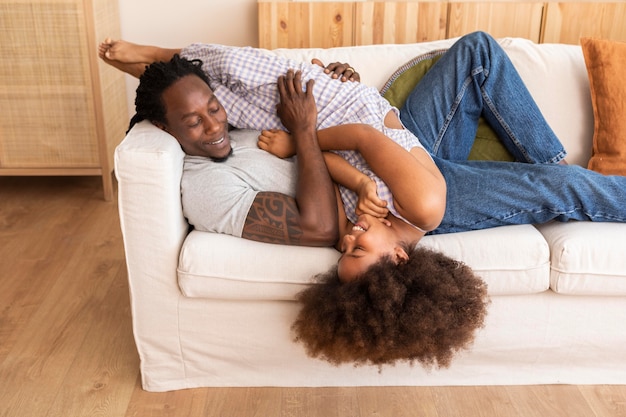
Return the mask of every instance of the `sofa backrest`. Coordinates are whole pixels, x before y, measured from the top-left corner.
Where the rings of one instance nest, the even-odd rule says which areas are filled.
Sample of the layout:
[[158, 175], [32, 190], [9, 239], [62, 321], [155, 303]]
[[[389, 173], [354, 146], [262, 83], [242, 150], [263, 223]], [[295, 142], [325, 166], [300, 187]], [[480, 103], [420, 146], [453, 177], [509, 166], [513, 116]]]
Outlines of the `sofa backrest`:
[[[580, 46], [560, 44], [536, 44], [523, 38], [505, 38], [498, 40], [510, 57], [547, 120], [568, 151], [567, 162], [586, 166], [590, 155], [593, 131], [593, 116], [588, 79]], [[456, 39], [411, 44], [393, 45], [374, 45], [323, 49], [317, 48], [287, 49], [277, 49], [271, 52], [297, 60], [309, 61], [313, 58], [318, 58], [326, 64], [332, 62], [348, 62], [360, 73], [362, 82], [380, 88], [399, 67], [418, 55], [437, 49], [447, 49]]]

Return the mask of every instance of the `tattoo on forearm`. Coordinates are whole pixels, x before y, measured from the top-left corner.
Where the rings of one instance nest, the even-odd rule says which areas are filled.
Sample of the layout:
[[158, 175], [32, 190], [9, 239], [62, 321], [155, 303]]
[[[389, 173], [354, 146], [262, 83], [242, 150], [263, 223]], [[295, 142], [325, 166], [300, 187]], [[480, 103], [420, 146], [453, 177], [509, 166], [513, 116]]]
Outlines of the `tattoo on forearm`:
[[247, 239], [270, 243], [293, 244], [298, 244], [302, 235], [302, 230], [298, 221], [299, 215], [295, 200], [285, 195], [274, 193], [259, 193], [255, 199], [246, 218], [242, 236]]

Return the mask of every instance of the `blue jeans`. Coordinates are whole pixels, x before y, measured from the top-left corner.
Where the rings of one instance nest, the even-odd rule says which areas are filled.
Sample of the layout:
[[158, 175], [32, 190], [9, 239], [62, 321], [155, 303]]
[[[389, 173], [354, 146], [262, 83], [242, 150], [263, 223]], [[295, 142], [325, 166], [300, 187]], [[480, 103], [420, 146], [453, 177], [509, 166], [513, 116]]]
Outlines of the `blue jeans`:
[[[493, 38], [481, 31], [464, 36], [450, 48], [424, 77], [411, 93], [400, 112], [403, 125], [417, 136], [430, 153], [446, 180], [447, 186], [447, 205], [442, 223], [432, 234], [474, 230], [505, 225], [543, 223], [554, 219], [562, 221], [579, 220], [626, 222], [626, 177], [605, 176], [581, 167], [557, 164], [565, 155], [565, 150], [541, 113], [507, 55]], [[480, 115], [484, 117], [517, 162], [473, 161], [467, 160], [475, 135]]]

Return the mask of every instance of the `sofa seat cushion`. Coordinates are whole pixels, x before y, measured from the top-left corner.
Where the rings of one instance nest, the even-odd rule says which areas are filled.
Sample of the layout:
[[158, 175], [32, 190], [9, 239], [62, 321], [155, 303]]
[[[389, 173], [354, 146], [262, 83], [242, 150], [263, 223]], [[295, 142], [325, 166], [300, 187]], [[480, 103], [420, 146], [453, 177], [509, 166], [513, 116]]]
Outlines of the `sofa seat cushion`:
[[550, 260], [549, 247], [542, 235], [532, 225], [515, 225], [468, 232], [445, 234], [424, 237], [420, 244], [442, 252], [455, 259], [465, 262], [488, 284], [488, 291], [490, 295], [519, 295], [543, 292], [549, 288]]
[[[179, 287], [185, 297], [233, 300], [294, 300], [297, 293], [313, 282], [314, 276], [331, 268], [337, 261], [340, 253], [330, 248], [316, 248], [279, 245], [256, 242], [221, 234], [192, 231], [186, 239], [180, 254], [178, 272]], [[510, 226], [487, 230], [425, 237], [420, 244], [443, 251], [448, 255], [469, 265], [487, 282], [490, 294], [526, 294], [544, 291], [549, 287], [549, 258], [548, 247], [542, 236], [533, 226]]]
[[552, 222], [536, 227], [543, 234], [551, 249], [551, 259], [550, 286], [553, 291], [563, 294], [580, 295], [609, 295], [622, 296], [626, 295], [626, 248], [623, 243], [626, 235], [626, 224], [587, 222], [570, 222], [566, 223]]
[[290, 246], [257, 242], [223, 234], [209, 233], [194, 230], [188, 236], [183, 245], [179, 260], [178, 275], [179, 285], [183, 294], [188, 297], [233, 300], [293, 300], [298, 292], [304, 289], [314, 276], [329, 269], [339, 259], [339, 252], [332, 248], [321, 248]]

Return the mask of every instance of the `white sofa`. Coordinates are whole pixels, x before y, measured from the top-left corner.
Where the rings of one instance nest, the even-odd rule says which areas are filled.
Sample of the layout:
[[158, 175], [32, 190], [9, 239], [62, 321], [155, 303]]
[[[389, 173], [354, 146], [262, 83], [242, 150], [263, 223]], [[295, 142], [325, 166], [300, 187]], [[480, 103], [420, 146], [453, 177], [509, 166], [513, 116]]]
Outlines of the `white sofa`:
[[[511, 226], [481, 231], [426, 237], [422, 243], [467, 263], [488, 283], [491, 301], [486, 327], [478, 332], [473, 348], [460, 354], [448, 369], [425, 370], [418, 365], [398, 364], [391, 368], [336, 366], [306, 356], [303, 346], [293, 342], [290, 327], [299, 308], [293, 296], [310, 283], [310, 277], [329, 268], [339, 255], [332, 249], [280, 246], [190, 230], [181, 210], [180, 185], [184, 154], [171, 136], [145, 122], [133, 128], [115, 152], [115, 170], [119, 185], [119, 209], [127, 260], [134, 333], [140, 358], [143, 388], [152, 392], [204, 386], [308, 386], [501, 385], [570, 383], [575, 384], [626, 384], [626, 225], [586, 223]], [[593, 119], [587, 75], [580, 46], [534, 44], [524, 39], [500, 39], [569, 154], [568, 162], [587, 165], [593, 132]], [[380, 87], [401, 64], [426, 51], [449, 47], [451, 40], [407, 45], [383, 45], [328, 49], [279, 50], [275, 53], [305, 60], [316, 56], [326, 62], [347, 61], [360, 71], [363, 82]]]

